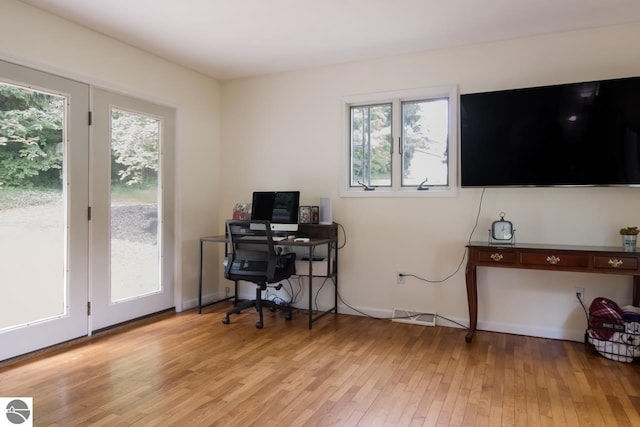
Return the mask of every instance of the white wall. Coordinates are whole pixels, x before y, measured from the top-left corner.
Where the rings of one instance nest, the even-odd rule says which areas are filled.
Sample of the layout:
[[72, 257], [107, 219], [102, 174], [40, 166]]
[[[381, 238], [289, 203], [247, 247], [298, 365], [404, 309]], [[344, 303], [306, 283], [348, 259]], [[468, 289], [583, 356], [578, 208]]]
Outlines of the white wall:
[[[468, 319], [463, 269], [446, 283], [430, 285], [409, 278], [404, 286], [395, 284], [395, 271], [404, 271], [437, 280], [457, 269], [478, 208], [481, 189], [460, 189], [456, 198], [384, 199], [339, 198], [342, 145], [342, 96], [409, 88], [458, 84], [460, 93], [593, 79], [640, 75], [640, 24], [479, 45], [227, 82], [223, 84], [13, 0], [0, 0], [0, 58], [175, 107], [177, 111], [177, 264], [177, 283], [186, 307], [193, 304], [197, 295], [198, 237], [223, 230], [223, 220], [230, 216], [234, 202], [249, 200], [252, 191], [264, 189], [301, 189], [303, 204], [317, 204], [320, 196], [332, 197], [335, 220], [344, 225], [348, 241], [341, 254], [341, 294], [347, 303], [375, 314], [389, 314], [393, 308], [429, 310], [466, 323]], [[502, 210], [516, 224], [519, 241], [547, 243], [618, 244], [617, 229], [622, 225], [640, 225], [640, 190], [627, 188], [585, 188], [577, 189], [487, 189], [474, 239], [485, 240], [488, 226]], [[479, 327], [542, 336], [580, 339], [586, 322], [573, 297], [573, 285], [585, 286], [587, 299], [606, 295], [625, 305], [631, 298], [630, 278], [514, 270], [479, 269]], [[220, 252], [208, 251], [207, 286], [215, 288]]]
[[[320, 196], [332, 197], [334, 218], [346, 229], [347, 243], [340, 256], [340, 291], [346, 303], [375, 315], [389, 314], [394, 307], [430, 311], [469, 324], [463, 267], [446, 283], [429, 284], [409, 278], [405, 285], [396, 285], [396, 271], [408, 272], [430, 279], [441, 279], [457, 269], [464, 252], [464, 246], [471, 232], [480, 201], [481, 189], [460, 189], [456, 198], [391, 198], [385, 199], [339, 198], [339, 187], [343, 141], [342, 96], [391, 90], [457, 84], [461, 93], [596, 79], [640, 75], [640, 24], [630, 25], [471, 46], [232, 81], [222, 84], [222, 168], [224, 183], [218, 213], [222, 232], [222, 220], [230, 216], [234, 202], [250, 200], [252, 190], [300, 189], [302, 204], [317, 204]], [[640, 188], [537, 188], [531, 189], [487, 189], [473, 240], [486, 240], [489, 225], [502, 210], [514, 222], [520, 242], [599, 245], [619, 245], [618, 229], [624, 225], [640, 225]], [[631, 302], [631, 278], [613, 276], [479, 268], [479, 328], [557, 338], [582, 339], [586, 322], [581, 308], [575, 301], [573, 286], [585, 287], [588, 301], [597, 296], [607, 296], [625, 305]]]
[[193, 304], [197, 297], [198, 242], [200, 236], [210, 234], [218, 225], [216, 200], [220, 174], [220, 86], [215, 80], [179, 66], [14, 0], [0, 0], [0, 59], [28, 66], [176, 108], [176, 229], [178, 246], [176, 250], [176, 285], [187, 307]]

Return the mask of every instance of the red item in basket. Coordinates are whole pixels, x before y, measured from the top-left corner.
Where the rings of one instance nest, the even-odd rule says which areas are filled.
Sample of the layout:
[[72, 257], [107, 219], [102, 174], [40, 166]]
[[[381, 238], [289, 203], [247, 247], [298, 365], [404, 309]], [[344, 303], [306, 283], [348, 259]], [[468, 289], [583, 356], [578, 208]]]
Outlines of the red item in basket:
[[595, 298], [589, 308], [589, 327], [596, 337], [605, 340], [609, 340], [616, 331], [611, 328], [602, 327], [604, 323], [623, 325], [623, 312], [619, 306], [612, 300], [603, 297]]

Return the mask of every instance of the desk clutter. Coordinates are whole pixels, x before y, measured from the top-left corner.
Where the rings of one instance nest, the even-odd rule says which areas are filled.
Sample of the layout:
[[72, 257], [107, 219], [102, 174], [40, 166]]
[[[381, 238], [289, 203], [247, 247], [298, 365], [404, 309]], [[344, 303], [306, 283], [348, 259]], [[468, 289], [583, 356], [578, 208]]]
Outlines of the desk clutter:
[[599, 297], [594, 299], [589, 308], [589, 314], [587, 335], [589, 343], [603, 356], [610, 360], [631, 363], [640, 357], [640, 308], [630, 305], [620, 308], [618, 304], [607, 298]]

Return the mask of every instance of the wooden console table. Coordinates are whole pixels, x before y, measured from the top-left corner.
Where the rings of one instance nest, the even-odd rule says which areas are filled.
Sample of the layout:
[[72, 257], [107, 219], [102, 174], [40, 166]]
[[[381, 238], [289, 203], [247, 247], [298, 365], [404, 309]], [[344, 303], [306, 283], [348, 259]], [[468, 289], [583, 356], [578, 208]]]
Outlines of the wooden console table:
[[640, 251], [632, 252], [627, 252], [618, 247], [580, 246], [556, 245], [522, 244], [500, 246], [490, 244], [486, 242], [472, 242], [467, 245], [468, 251], [468, 258], [466, 268], [466, 283], [470, 322], [470, 327], [465, 338], [468, 343], [472, 341], [477, 325], [477, 267], [494, 267], [556, 271], [564, 271], [609, 274], [629, 275], [633, 277], [633, 306], [640, 306]]

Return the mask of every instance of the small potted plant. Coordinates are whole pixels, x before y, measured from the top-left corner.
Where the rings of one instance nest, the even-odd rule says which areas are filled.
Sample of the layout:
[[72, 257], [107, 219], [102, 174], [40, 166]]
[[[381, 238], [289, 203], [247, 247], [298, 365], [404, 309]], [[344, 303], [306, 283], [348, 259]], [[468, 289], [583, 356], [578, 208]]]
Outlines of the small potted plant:
[[622, 243], [624, 251], [636, 251], [637, 237], [640, 232], [639, 228], [635, 226], [630, 227], [625, 227], [620, 229], [620, 234], [622, 238]]

